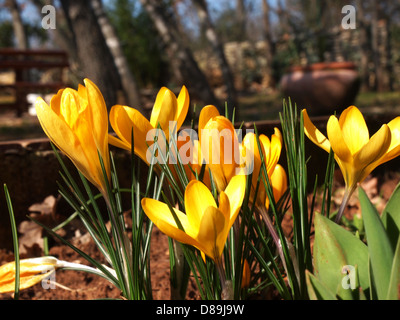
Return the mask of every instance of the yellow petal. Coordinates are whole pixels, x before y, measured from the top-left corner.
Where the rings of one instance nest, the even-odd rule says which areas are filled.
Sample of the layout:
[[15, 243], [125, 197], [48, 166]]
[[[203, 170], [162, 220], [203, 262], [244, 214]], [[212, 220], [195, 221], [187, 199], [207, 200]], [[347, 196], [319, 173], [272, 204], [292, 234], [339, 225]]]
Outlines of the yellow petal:
[[[276, 203], [277, 203], [287, 190], [287, 176], [285, 171], [283, 167], [279, 164], [277, 164], [271, 176], [271, 180], [270, 180], [273, 192], [274, 199]], [[270, 207], [269, 206], [269, 199], [267, 195], [266, 197], [265, 204], [266, 208]]]
[[232, 177], [236, 174], [237, 162], [240, 158], [240, 152], [239, 145], [235, 130], [232, 123], [226, 118], [222, 116], [217, 116], [207, 123], [201, 134], [201, 149], [206, 162], [212, 173], [218, 191], [223, 191]]
[[400, 155], [400, 117], [396, 117], [396, 118], [392, 120], [388, 123], [388, 127], [390, 128], [391, 134], [391, 142], [390, 147], [389, 147], [387, 152], [381, 160], [380, 163], [383, 163], [393, 159], [394, 158]]
[[[20, 260], [20, 289], [22, 290], [30, 287], [38, 283], [55, 271], [55, 267], [58, 259], [51, 257], [42, 257], [38, 258], [24, 259]], [[13, 292], [15, 289], [15, 261], [0, 266], [0, 293]]]
[[225, 194], [228, 196], [230, 205], [230, 214], [229, 229], [234, 222], [239, 212], [242, 205], [245, 194], [246, 188], [246, 181], [247, 179], [245, 175], [235, 175], [230, 181], [228, 185], [225, 190]]
[[217, 208], [209, 206], [203, 214], [199, 229], [199, 233], [197, 236], [197, 240], [200, 246], [199, 249], [215, 261], [221, 256], [226, 240], [226, 236], [228, 234], [224, 231], [227, 227], [228, 223], [225, 218], [224, 214]]
[[109, 134], [108, 139], [110, 144], [119, 148], [121, 148], [130, 151], [131, 149], [131, 144], [116, 137], [111, 134]]
[[358, 177], [357, 182], [362, 182], [372, 171], [376, 166], [380, 164], [381, 159], [385, 154], [389, 147], [391, 142], [391, 135], [389, 127], [385, 123], [371, 138], [365, 146], [356, 154], [354, 158], [354, 162], [355, 170], [361, 171], [362, 175]]
[[60, 112], [59, 116], [63, 119], [72, 130], [74, 130], [76, 126], [76, 122], [80, 115], [80, 110], [79, 97], [76, 91], [67, 87], [63, 92], [61, 98]]
[[346, 142], [346, 144], [350, 151], [353, 156], [358, 151], [369, 141], [369, 132], [364, 118], [359, 109], [354, 106], [351, 106], [343, 111], [339, 119], [339, 124], [342, 132], [343, 138]]
[[50, 106], [54, 113], [60, 116], [60, 112], [61, 100], [62, 95], [65, 89], [61, 89], [56, 93], [58, 94], [53, 95], [50, 101]]
[[181, 90], [177, 98], [177, 131], [181, 127], [185, 120], [188, 112], [189, 106], [189, 94], [187, 88], [184, 86], [182, 86]]
[[279, 129], [278, 128], [274, 128], [274, 133], [271, 137], [271, 145], [270, 152], [269, 161], [267, 164], [267, 172], [270, 174], [274, 169], [279, 160], [281, 154], [282, 148], [282, 143], [283, 141], [281, 133]]
[[81, 143], [76, 134], [71, 129], [64, 120], [59, 117], [46, 103], [42, 98], [38, 98], [35, 105], [38, 118], [41, 125], [46, 134], [55, 145], [65, 154], [71, 159], [74, 164], [89, 181], [94, 182], [91, 176], [91, 164]]
[[329, 153], [330, 151], [331, 145], [329, 141], [315, 126], [311, 121], [306, 110], [304, 109], [303, 108], [302, 113], [304, 121], [304, 131], [308, 138], [315, 144], [324, 150]]
[[261, 172], [261, 159], [256, 136], [254, 133], [250, 132], [245, 135], [242, 142], [242, 146], [245, 148], [246, 158], [246, 162], [248, 166], [249, 170], [249, 174], [252, 173], [252, 182], [251, 187], [250, 200], [251, 204], [253, 202], [254, 194], [256, 190], [257, 184], [258, 179]]
[[[177, 100], [175, 94], [167, 88], [163, 87], [159, 91], [157, 95], [156, 100], [151, 113], [150, 123], [153, 128], [158, 128], [159, 124], [161, 128], [165, 133], [167, 140], [169, 137], [169, 129], [170, 121], [176, 121], [177, 117]], [[171, 128], [174, 129], [174, 127]]]
[[196, 236], [198, 232], [198, 226], [195, 230], [189, 223], [186, 215], [177, 209], [173, 209], [182, 226], [185, 231], [180, 230], [167, 204], [161, 202], [154, 199], [147, 198], [143, 198], [141, 202], [142, 207], [145, 213], [152, 222], [164, 233], [168, 236], [178, 241], [183, 243], [192, 245], [197, 246], [197, 241], [191, 236]]
[[204, 128], [209, 120], [220, 115], [219, 111], [218, 110], [215, 106], [211, 105], [206, 105], [208, 106], [203, 107], [201, 111], [199, 116], [198, 131], [201, 138], [201, 130], [204, 129]]
[[334, 116], [331, 116], [328, 121], [327, 128], [327, 133], [332, 149], [335, 154], [335, 156], [345, 162], [352, 162], [352, 154], [347, 145], [347, 141], [345, 140], [340, 127], [338, 119]]
[[191, 180], [187, 186], [185, 192], [185, 207], [187, 218], [189, 222], [192, 226], [198, 225], [199, 227], [203, 214], [209, 206], [217, 207], [216, 203], [213, 196], [208, 188], [201, 182], [196, 180]]
[[[107, 108], [103, 96], [98, 88], [92, 81], [88, 79], [83, 79], [86, 87], [86, 92], [81, 92], [82, 97], [86, 96], [89, 105], [88, 110], [88, 120], [90, 124], [91, 130], [97, 147], [103, 159], [106, 168], [109, 172], [109, 160], [108, 137], [108, 117]], [[79, 94], [79, 88], [78, 91]]]
[[[110, 114], [110, 123], [112, 127], [125, 146], [128, 144], [131, 145], [132, 130], [133, 130], [134, 142], [134, 151], [141, 159], [147, 163], [146, 156], [148, 145], [152, 145], [152, 135], [146, 142], [146, 138], [153, 128], [145, 117], [136, 109], [125, 106], [116, 105], [112, 107]], [[117, 143], [113, 138], [110, 143]]]

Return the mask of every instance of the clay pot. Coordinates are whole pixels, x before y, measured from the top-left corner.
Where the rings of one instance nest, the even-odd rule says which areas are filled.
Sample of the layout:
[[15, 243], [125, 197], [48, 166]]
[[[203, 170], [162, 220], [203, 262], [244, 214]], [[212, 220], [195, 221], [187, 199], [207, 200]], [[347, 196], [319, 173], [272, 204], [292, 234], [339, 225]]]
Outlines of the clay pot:
[[310, 115], [324, 115], [331, 114], [335, 111], [340, 114], [341, 111], [353, 104], [360, 88], [360, 79], [354, 63], [348, 62], [332, 62], [330, 63], [318, 63], [303, 67], [291, 67], [288, 71], [282, 78], [280, 83], [282, 92], [286, 98], [290, 98], [292, 102], [296, 103], [299, 109], [306, 108]]

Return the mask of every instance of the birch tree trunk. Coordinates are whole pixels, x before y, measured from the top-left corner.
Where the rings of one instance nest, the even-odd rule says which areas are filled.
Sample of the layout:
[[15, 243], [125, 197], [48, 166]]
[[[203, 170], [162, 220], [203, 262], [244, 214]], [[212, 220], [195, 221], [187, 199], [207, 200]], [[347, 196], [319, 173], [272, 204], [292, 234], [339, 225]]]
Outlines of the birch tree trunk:
[[17, 40], [17, 48], [25, 50], [28, 49], [28, 41], [23, 24], [20, 12], [20, 8], [16, 0], [7, 0], [5, 4], [9, 9], [12, 16], [12, 23], [15, 36]]
[[266, 71], [268, 78], [268, 82], [270, 86], [275, 87], [275, 85], [272, 74], [273, 72], [272, 65], [273, 59], [275, 52], [275, 47], [272, 38], [271, 30], [270, 15], [270, 9], [269, 5], [268, 0], [263, 0], [262, 3], [263, 18], [264, 26], [264, 37], [266, 45], [265, 56], [267, 60], [267, 66]]
[[246, 10], [244, 0], [236, 0], [236, 19], [238, 26], [238, 41], [246, 41], [247, 36], [246, 27]]
[[223, 46], [213, 25], [209, 16], [207, 5], [205, 0], [193, 0], [193, 4], [195, 5], [201, 25], [203, 26], [207, 40], [209, 41], [213, 49], [214, 53], [218, 60], [219, 66], [221, 70], [224, 81], [227, 91], [227, 105], [229, 116], [232, 116], [234, 106], [237, 107], [237, 96], [232, 72], [225, 55]]
[[[203, 103], [210, 104], [215, 104], [218, 108], [218, 102], [204, 74], [199, 67], [187, 45], [184, 43], [173, 18], [165, 6], [162, 1], [152, 0], [140, 0], [140, 1], [152, 20], [161, 37], [174, 74], [177, 81], [187, 86], [189, 90], [193, 90], [195, 94]], [[224, 108], [220, 108], [222, 111]]]
[[123, 52], [120, 41], [113, 26], [110, 22], [104, 10], [103, 5], [101, 0], [91, 0], [91, 4], [107, 45], [114, 59], [115, 64], [118, 70], [126, 100], [128, 105], [137, 109], [143, 111], [141, 104], [139, 91], [134, 77], [129, 67], [126, 57]]
[[64, 12], [70, 26], [76, 46], [79, 60], [83, 76], [89, 78], [98, 86], [102, 93], [108, 108], [117, 103], [117, 98], [118, 92], [121, 88], [121, 84], [117, 68], [114, 63], [113, 58], [105, 41], [104, 37], [95, 17], [93, 10], [88, 1], [72, 0], [61, 0]]

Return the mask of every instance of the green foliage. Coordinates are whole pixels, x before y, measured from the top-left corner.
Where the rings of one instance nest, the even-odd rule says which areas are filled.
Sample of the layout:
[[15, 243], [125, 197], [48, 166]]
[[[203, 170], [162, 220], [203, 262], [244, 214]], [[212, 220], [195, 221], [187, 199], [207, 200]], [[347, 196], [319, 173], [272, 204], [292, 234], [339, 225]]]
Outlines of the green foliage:
[[146, 11], [138, 8], [136, 0], [114, 0], [112, 9], [110, 9], [110, 19], [114, 26], [121, 42], [124, 53], [128, 61], [130, 67], [136, 79], [138, 84], [141, 88], [149, 86], [153, 86], [158, 87], [164, 85], [168, 77], [168, 66], [162, 51], [160, 39], [152, 21]]
[[0, 24], [0, 47], [13, 47], [13, 30], [12, 23], [9, 21], [5, 21]]
[[[398, 224], [400, 216], [397, 206], [400, 200], [399, 185], [389, 200], [381, 217], [361, 187], [359, 191], [359, 196], [365, 233], [366, 244], [361, 240], [356, 235], [319, 214], [315, 216], [314, 274], [307, 274], [307, 280], [308, 292], [311, 299], [342, 299], [357, 300], [361, 299], [382, 300], [395, 300], [399, 298], [397, 289], [400, 282], [400, 242]], [[352, 285], [348, 285], [348, 279]], [[346, 270], [351, 272], [347, 275]]]

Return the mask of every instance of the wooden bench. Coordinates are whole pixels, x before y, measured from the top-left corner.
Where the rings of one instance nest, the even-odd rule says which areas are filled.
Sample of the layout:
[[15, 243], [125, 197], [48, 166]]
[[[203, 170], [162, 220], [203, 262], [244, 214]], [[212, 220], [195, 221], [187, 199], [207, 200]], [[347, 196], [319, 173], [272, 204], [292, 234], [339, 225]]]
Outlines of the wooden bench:
[[[9, 71], [14, 71], [15, 79], [13, 83], [0, 83], [0, 91], [14, 91], [14, 102], [0, 103], [0, 108], [13, 108], [16, 112], [19, 118], [23, 112], [28, 111], [28, 103], [26, 99], [28, 93], [53, 93], [65, 86], [64, 75], [64, 70], [69, 66], [67, 53], [60, 50], [21, 50], [10, 48], [0, 48], [0, 72]], [[51, 79], [45, 82], [42, 76], [44, 72], [48, 72], [53, 69], [57, 79]]]

